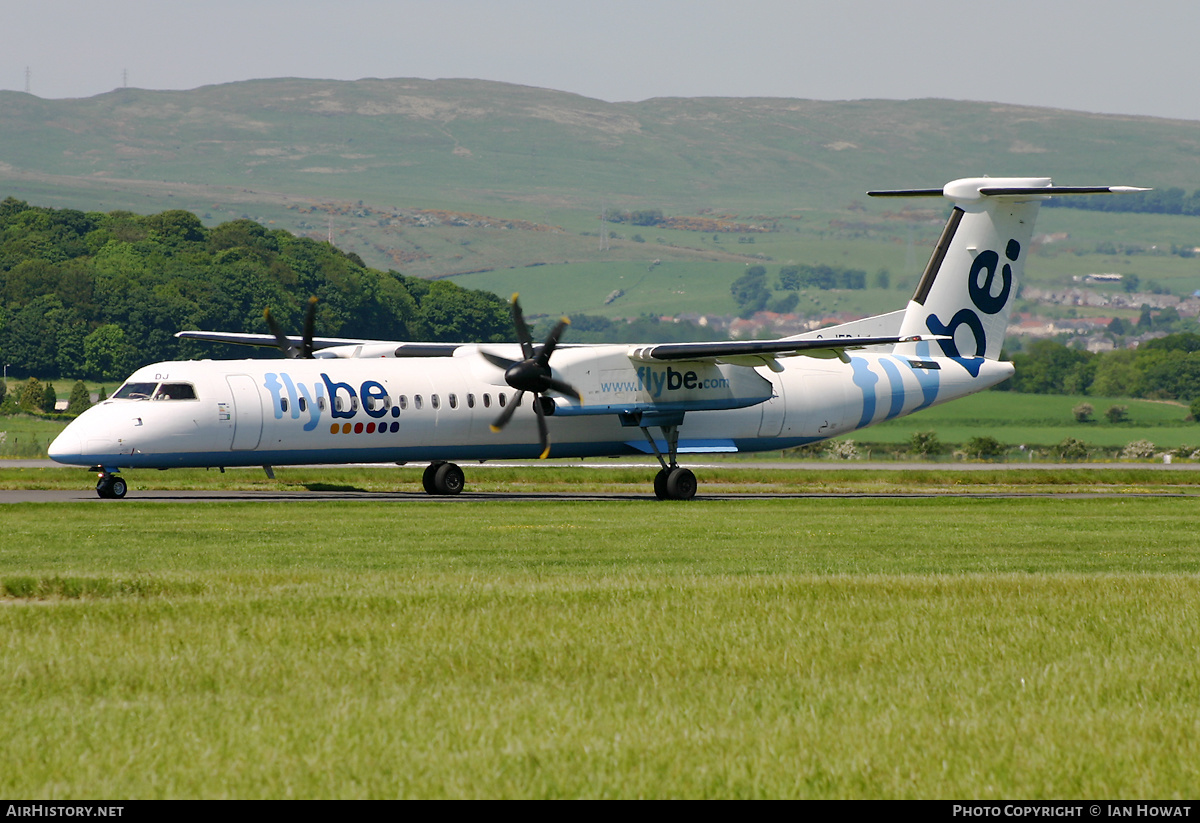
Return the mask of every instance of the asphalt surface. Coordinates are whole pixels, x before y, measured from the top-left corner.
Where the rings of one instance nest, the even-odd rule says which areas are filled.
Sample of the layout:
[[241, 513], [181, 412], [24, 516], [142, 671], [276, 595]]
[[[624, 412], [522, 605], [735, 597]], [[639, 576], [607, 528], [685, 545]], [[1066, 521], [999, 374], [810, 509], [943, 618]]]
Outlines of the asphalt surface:
[[[1070, 469], [1099, 470], [1120, 470], [1131, 469], [1177, 471], [1200, 471], [1200, 462], [1186, 463], [948, 463], [922, 462], [816, 461], [766, 461], [744, 460], [704, 461], [687, 459], [680, 462], [692, 469], [718, 468], [727, 469], [734, 468], [821, 471], [872, 470], [893, 471], [923, 470], [946, 471], [1046, 471]], [[518, 461], [492, 461], [480, 464], [463, 461], [459, 464], [472, 470], [510, 467], [549, 468], [574, 467], [595, 469], [641, 467], [651, 470], [659, 464], [651, 458], [640, 461], [592, 458], [587, 461], [578, 460]], [[31, 460], [0, 460], [0, 468], [72, 468], [47, 459]], [[331, 468], [360, 465], [377, 467], [382, 469], [393, 468], [399, 464], [385, 463], [381, 464], [336, 464], [313, 467]], [[408, 463], [407, 467], [422, 467], [426, 463]], [[309, 466], [278, 466], [279, 470]], [[78, 471], [87, 472], [84, 467], [75, 467]]]
[[[345, 489], [289, 490], [131, 490], [124, 501], [99, 499], [91, 485], [90, 477], [80, 490], [0, 490], [0, 503], [68, 503], [89, 502], [119, 505], [126, 501], [189, 503], [222, 502], [345, 501], [477, 503], [491, 501], [551, 501], [654, 500], [651, 481], [656, 462], [607, 461], [546, 463], [505, 461], [480, 465], [466, 464], [468, 472], [485, 471], [489, 468], [518, 465], [532, 468], [571, 465], [581, 468], [645, 467], [648, 476], [644, 492], [565, 492], [516, 493], [498, 492], [476, 493], [467, 488], [461, 495], [432, 497], [415, 488], [384, 492]], [[687, 464], [699, 474], [700, 485], [696, 499], [733, 501], [751, 499], [959, 498], [988, 499], [1051, 497], [1059, 499], [1121, 497], [1121, 492], [1084, 493], [1029, 491], [1001, 492], [940, 491], [886, 492], [772, 492], [718, 493], [705, 491], [703, 472], [705, 468], [741, 468], [821, 472], [830, 470], [937, 471], [1044, 471], [1069, 469], [1112, 470], [1135, 468], [1159, 471], [1199, 471], [1200, 464], [1092, 464], [945, 464], [923, 463], [826, 463], [770, 461], [727, 461]], [[5, 460], [0, 465], [16, 468], [62, 468], [49, 460]], [[1138, 493], [1138, 496], [1173, 497], [1196, 496], [1178, 492]], [[82, 482], [87, 472], [79, 468]], [[395, 468], [390, 463], [378, 468]]]
[[[124, 501], [99, 499], [84, 469], [80, 468], [82, 490], [0, 490], [0, 503], [67, 503], [90, 502], [117, 505], [127, 501], [194, 503], [230, 501], [246, 502], [319, 501], [444, 502], [642, 500], [654, 500], [651, 482], [656, 463], [609, 460], [584, 462], [501, 461], [484, 464], [463, 464], [468, 473], [468, 489], [458, 496], [431, 497], [417, 489], [380, 492], [335, 489], [327, 490], [131, 490]], [[1052, 497], [1059, 499], [1121, 497], [1122, 493], [1074, 493], [1029, 491], [1009, 492], [932, 492], [891, 493], [771, 492], [717, 493], [705, 492], [703, 472], [706, 468], [737, 468], [820, 472], [833, 470], [924, 471], [1042, 471], [1078, 469], [1103, 471], [1135, 468], [1158, 471], [1200, 471], [1200, 463], [1174, 464], [1083, 463], [1069, 464], [991, 464], [832, 462], [728, 461], [706, 463], [689, 461], [687, 465], [699, 474], [698, 500], [794, 499], [915, 498], [953, 497], [974, 499]], [[540, 468], [568, 465], [582, 469], [638, 467], [647, 469], [646, 491], [605, 493], [571, 492], [513, 493], [499, 492], [475, 493], [470, 491], [470, 473], [496, 467], [522, 466]], [[23, 468], [65, 468], [50, 460], [3, 460], [0, 467]], [[1176, 497], [1195, 496], [1177, 492], [1145, 493], [1137, 496]], [[381, 469], [395, 468], [393, 464], [382, 464]], [[281, 471], [298, 467], [280, 467]]]
[[[649, 490], [644, 494], [628, 493], [511, 493], [499, 492], [477, 493], [464, 492], [454, 496], [429, 496], [422, 492], [308, 491], [207, 491], [131, 490], [124, 500], [101, 500], [94, 491], [34, 490], [0, 491], [0, 504], [27, 503], [75, 503], [90, 502], [118, 505], [134, 502], [195, 503], [229, 502], [338, 501], [369, 501], [403, 503], [437, 502], [449, 504], [506, 501], [549, 501], [572, 502], [625, 500], [655, 500], [653, 492]], [[849, 493], [787, 493], [753, 492], [733, 494], [725, 493], [704, 493], [702, 485], [694, 500], [703, 501], [734, 501], [776, 499], [906, 499], [933, 498], [978, 499], [1053, 498], [1058, 499], [1094, 499], [1128, 497], [1131, 493], [980, 492]], [[1176, 492], [1134, 493], [1137, 498], [1157, 497], [1194, 498], [1199, 496]]]

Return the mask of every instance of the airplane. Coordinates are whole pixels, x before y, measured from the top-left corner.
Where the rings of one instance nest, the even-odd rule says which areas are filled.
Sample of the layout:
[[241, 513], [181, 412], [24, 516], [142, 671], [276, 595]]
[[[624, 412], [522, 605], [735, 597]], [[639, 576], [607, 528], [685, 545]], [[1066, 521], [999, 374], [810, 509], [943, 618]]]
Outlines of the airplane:
[[873, 197], [938, 197], [952, 203], [950, 216], [913, 295], [905, 309], [781, 339], [634, 345], [560, 344], [568, 320], [560, 320], [543, 343], [535, 346], [515, 295], [511, 301], [517, 344], [430, 343], [314, 337], [312, 301], [301, 338], [285, 336], [266, 311], [270, 335], [182, 330], [179, 338], [280, 347], [288, 359], [161, 362], [137, 369], [111, 397], [79, 415], [51, 444], [48, 455], [59, 463], [91, 467], [98, 475], [96, 490], [100, 498], [124, 498], [128, 490], [120, 469], [261, 466], [272, 478], [275, 465], [428, 462], [421, 484], [429, 495], [456, 495], [466, 487], [459, 461], [569, 457], [653, 455], [661, 466], [652, 483], [657, 499], [689, 500], [698, 492], [696, 476], [678, 463], [680, 455], [778, 450], [818, 442], [984, 390], [1012, 376], [1013, 365], [998, 358], [1027, 257], [1040, 202], [1052, 196], [1146, 191], [1126, 186], [1055, 187], [1049, 178], [979, 178], [956, 179], [939, 189], [871, 191]]

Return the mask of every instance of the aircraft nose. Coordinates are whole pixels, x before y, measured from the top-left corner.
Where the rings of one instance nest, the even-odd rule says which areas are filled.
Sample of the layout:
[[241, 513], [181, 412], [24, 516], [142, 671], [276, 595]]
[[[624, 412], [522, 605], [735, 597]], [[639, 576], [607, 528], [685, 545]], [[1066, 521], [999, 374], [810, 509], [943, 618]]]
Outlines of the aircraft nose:
[[70, 425], [48, 446], [48, 454], [51, 459], [63, 463], [77, 463], [82, 456], [82, 442], [78, 434], [72, 431]]

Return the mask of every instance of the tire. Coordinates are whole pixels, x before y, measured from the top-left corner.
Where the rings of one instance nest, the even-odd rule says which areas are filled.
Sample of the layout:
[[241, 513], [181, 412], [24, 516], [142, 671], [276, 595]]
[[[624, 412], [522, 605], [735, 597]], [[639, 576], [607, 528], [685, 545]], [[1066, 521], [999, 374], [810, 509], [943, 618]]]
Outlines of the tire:
[[457, 495], [462, 491], [465, 485], [465, 477], [460, 467], [452, 463], [444, 463], [438, 466], [434, 476], [434, 483], [437, 494], [446, 495]]
[[669, 474], [669, 469], [662, 469], [654, 476], [653, 486], [655, 495], [658, 500], [664, 500], [668, 498], [667, 491], [667, 478]]
[[121, 499], [125, 497], [127, 492], [127, 486], [126, 481], [118, 475], [114, 474], [104, 474], [98, 480], [96, 486], [96, 491], [99, 497], [103, 499]]
[[675, 500], [690, 500], [695, 496], [698, 485], [695, 476], [689, 469], [677, 467], [669, 472], [666, 481], [667, 498]]
[[425, 492], [430, 495], [436, 495], [438, 492], [435, 483], [435, 475], [438, 469], [441, 464], [435, 463], [431, 463], [424, 471], [422, 477], [422, 485]]

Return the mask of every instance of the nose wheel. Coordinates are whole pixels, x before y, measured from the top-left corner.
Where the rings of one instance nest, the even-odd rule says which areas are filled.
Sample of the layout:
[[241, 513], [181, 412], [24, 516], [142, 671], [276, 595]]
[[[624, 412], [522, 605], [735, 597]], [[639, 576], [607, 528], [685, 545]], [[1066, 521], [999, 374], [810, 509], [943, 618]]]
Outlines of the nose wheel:
[[121, 499], [125, 497], [127, 492], [127, 485], [123, 478], [116, 474], [112, 473], [102, 473], [97, 481], [96, 490], [99, 497], [105, 499]]

